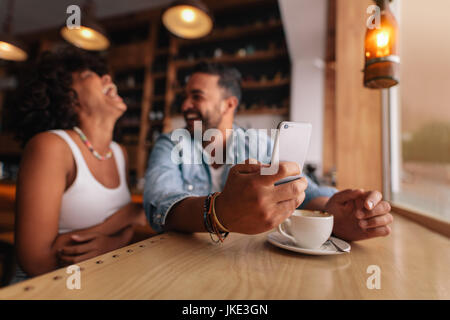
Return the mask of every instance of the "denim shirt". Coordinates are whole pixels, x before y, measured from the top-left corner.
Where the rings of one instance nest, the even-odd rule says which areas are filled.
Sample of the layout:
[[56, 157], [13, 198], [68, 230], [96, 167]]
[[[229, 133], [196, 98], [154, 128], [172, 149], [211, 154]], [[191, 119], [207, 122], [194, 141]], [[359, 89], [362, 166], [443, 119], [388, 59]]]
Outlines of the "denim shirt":
[[[176, 139], [171, 139], [172, 133], [160, 134], [154, 146], [148, 162], [148, 166], [145, 177], [145, 184], [143, 198], [143, 203], [147, 218], [155, 231], [162, 233], [167, 215], [174, 205], [185, 198], [205, 196], [211, 193], [212, 185], [211, 175], [208, 161], [212, 161], [203, 148], [200, 139], [185, 139], [180, 142]], [[256, 159], [262, 163], [270, 163], [272, 150], [273, 140], [269, 138], [265, 130], [250, 129], [245, 131], [241, 127], [233, 126], [233, 139], [227, 139], [226, 162], [221, 181], [223, 190], [230, 168], [237, 163], [242, 163], [249, 158]], [[319, 197], [330, 197], [336, 192], [336, 188], [319, 186], [312, 181], [308, 176], [304, 175], [308, 181], [308, 186], [305, 192], [305, 199], [299, 208], [303, 207], [312, 199]], [[173, 161], [173, 154], [177, 154], [177, 147], [183, 147], [181, 154], [185, 155], [185, 150], [192, 150], [192, 154], [187, 157], [179, 158], [179, 161]], [[196, 164], [192, 163], [196, 155], [198, 159]], [[257, 148], [250, 148], [249, 145], [258, 146]]]

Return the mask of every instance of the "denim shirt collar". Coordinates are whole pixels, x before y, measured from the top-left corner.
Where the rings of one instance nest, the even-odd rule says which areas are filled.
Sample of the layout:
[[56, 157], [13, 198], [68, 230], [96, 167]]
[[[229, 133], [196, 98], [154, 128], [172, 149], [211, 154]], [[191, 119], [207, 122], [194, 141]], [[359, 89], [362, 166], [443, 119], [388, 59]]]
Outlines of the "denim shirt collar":
[[[244, 148], [235, 148], [235, 142], [239, 146], [246, 142], [244, 141], [240, 141], [239, 138], [244, 136], [245, 132], [242, 128], [237, 125], [233, 123], [233, 130], [236, 137], [236, 141], [232, 142], [233, 136], [232, 134], [227, 141], [226, 152], [227, 160], [230, 155], [234, 156], [233, 157], [233, 163], [229, 163], [228, 161], [224, 164], [225, 168], [222, 173], [222, 188], [223, 188], [230, 170], [232, 166], [236, 164], [235, 159], [244, 159], [247, 152], [247, 146]], [[208, 175], [209, 180], [211, 183], [211, 178], [210, 165], [211, 159], [210, 155], [203, 147], [202, 141], [196, 139], [192, 139], [192, 141], [195, 151], [202, 155], [202, 164]], [[234, 150], [237, 150], [237, 155], [234, 154]]]

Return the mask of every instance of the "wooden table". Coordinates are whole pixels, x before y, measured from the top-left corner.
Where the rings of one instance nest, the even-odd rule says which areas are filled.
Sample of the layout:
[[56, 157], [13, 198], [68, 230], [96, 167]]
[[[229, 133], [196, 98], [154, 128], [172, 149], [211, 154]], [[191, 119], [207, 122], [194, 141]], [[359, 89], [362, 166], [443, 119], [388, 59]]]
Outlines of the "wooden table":
[[[170, 233], [159, 235], [81, 263], [81, 289], [67, 290], [66, 281], [69, 276], [64, 268], [0, 290], [0, 299], [450, 299], [450, 240], [446, 238], [396, 214], [391, 236], [352, 243], [352, 253], [330, 256], [309, 256], [279, 249], [266, 241], [267, 234], [253, 236], [231, 234], [222, 245], [212, 243], [208, 234], [186, 234]], [[366, 283], [371, 274], [366, 272], [369, 265], [378, 265], [381, 271], [381, 289], [368, 289]]]

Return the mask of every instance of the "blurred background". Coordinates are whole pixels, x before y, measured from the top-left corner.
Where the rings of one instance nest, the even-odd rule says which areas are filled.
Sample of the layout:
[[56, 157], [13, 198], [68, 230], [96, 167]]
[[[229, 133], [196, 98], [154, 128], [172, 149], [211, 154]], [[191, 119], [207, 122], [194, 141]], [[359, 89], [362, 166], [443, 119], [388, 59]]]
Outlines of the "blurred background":
[[[59, 33], [70, 14], [66, 11], [69, 5], [93, 6], [92, 15], [104, 30], [110, 46], [97, 52], [107, 59], [112, 76], [129, 108], [117, 125], [115, 139], [127, 147], [130, 160], [129, 176], [134, 194], [139, 200], [148, 156], [158, 135], [183, 126], [184, 121], [180, 114], [180, 95], [193, 66], [200, 61], [220, 62], [237, 67], [242, 74], [243, 97], [235, 122], [245, 128], [272, 129], [282, 120], [311, 122], [313, 126], [312, 140], [305, 169], [318, 183], [344, 188], [379, 189], [394, 205], [438, 219], [450, 221], [450, 40], [449, 2], [445, 0], [396, 0], [392, 1], [352, 0], [254, 0], [201, 1], [214, 21], [211, 33], [198, 39], [175, 36], [162, 21], [163, 11], [174, 2], [169, 0], [89, 1], [59, 1], [0, 0], [0, 26], [26, 45], [27, 60], [20, 62], [0, 59], [0, 229], [3, 239], [12, 240], [14, 188], [22, 151], [11, 132], [14, 126], [8, 114], [20, 76], [41, 52], [70, 45]], [[375, 4], [389, 4], [397, 22], [400, 65], [397, 84], [389, 88], [368, 88], [364, 83], [366, 22], [369, 16], [368, 7]]]

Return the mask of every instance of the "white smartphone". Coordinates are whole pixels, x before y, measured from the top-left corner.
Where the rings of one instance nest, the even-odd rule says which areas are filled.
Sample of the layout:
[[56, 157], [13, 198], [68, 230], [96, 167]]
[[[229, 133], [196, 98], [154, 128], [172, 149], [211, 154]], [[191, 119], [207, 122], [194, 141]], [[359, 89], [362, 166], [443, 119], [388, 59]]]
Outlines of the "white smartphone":
[[[279, 123], [277, 133], [274, 144], [271, 163], [273, 164], [278, 163], [281, 161], [286, 161], [297, 162], [302, 172], [307, 153], [309, 147], [312, 128], [312, 124], [303, 122], [290, 122], [284, 121]], [[300, 174], [296, 176], [292, 176], [286, 177], [275, 183], [277, 185], [295, 180], [300, 178]]]

